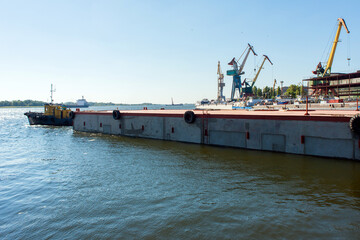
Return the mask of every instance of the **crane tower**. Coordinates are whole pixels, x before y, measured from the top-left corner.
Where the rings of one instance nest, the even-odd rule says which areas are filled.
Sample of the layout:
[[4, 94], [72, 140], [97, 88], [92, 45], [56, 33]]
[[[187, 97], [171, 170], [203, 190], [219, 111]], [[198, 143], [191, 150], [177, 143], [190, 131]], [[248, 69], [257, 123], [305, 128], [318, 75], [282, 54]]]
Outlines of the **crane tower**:
[[223, 88], [225, 85], [224, 80], [224, 76], [221, 70], [220, 65], [220, 61], [218, 61], [218, 67], [217, 71], [218, 77], [218, 87], [217, 100], [218, 102], [225, 101], [225, 96], [223, 94]]
[[235, 94], [236, 90], [238, 90], [240, 95], [241, 93], [241, 79], [240, 75], [244, 74], [243, 70], [249, 54], [251, 50], [256, 57], [258, 55], [254, 52], [253, 45], [252, 47], [249, 43], [248, 46], [245, 50], [244, 53], [245, 53], [247, 49], [247, 52], [240, 67], [238, 67], [238, 62], [240, 59], [237, 62], [234, 57], [228, 64], [229, 66], [230, 64], [233, 68], [233, 70], [228, 70], [227, 73], [228, 76], [233, 76], [233, 81], [231, 95], [231, 99], [232, 101], [236, 100], [235, 98]]
[[347, 33], [351, 33], [350, 32], [348, 29], [344, 19], [342, 18], [338, 18], [338, 26], [334, 41], [333, 42], [332, 48], [326, 65], [325, 70], [321, 63], [320, 61], [315, 71], [312, 72], [317, 75], [319, 77], [330, 76], [331, 74], [331, 69], [333, 62], [334, 57], [337, 45], [339, 41], [340, 31], [343, 26]]
[[[332, 66], [338, 42], [339, 42], [339, 38], [342, 27], [343, 27], [349, 35], [350, 31], [348, 29], [344, 19], [342, 18], [338, 18], [338, 26], [332, 46], [331, 51], [329, 57], [325, 66], [324, 67], [320, 61], [317, 66], [315, 71], [312, 72], [318, 76], [312, 81], [312, 86], [314, 90], [311, 95], [328, 95], [330, 90], [334, 95], [338, 95], [337, 91], [340, 89], [336, 88], [338, 89], [333, 88], [329, 88], [326, 86], [329, 86], [329, 82], [323, 78], [331, 76]], [[347, 59], [350, 60], [350, 58]]]

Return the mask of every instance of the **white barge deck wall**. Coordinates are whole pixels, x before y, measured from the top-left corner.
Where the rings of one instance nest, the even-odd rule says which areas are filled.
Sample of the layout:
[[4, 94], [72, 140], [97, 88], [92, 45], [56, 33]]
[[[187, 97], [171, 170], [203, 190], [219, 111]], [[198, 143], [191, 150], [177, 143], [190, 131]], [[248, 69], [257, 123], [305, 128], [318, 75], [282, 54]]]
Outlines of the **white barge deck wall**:
[[193, 110], [196, 118], [193, 123], [187, 123], [184, 119], [185, 110], [136, 110], [132, 111], [120, 111], [120, 116], [118, 120], [114, 119], [112, 111], [84, 111], [75, 113], [73, 129], [77, 131], [110, 134], [135, 137], [147, 138], [194, 143], [242, 148], [248, 149], [274, 151], [288, 153], [342, 158], [360, 160], [360, 143], [359, 136], [350, 129], [349, 121], [358, 112], [352, 111], [311, 111], [309, 116], [305, 116], [303, 111], [289, 111], [285, 112], [279, 111], [215, 111]]

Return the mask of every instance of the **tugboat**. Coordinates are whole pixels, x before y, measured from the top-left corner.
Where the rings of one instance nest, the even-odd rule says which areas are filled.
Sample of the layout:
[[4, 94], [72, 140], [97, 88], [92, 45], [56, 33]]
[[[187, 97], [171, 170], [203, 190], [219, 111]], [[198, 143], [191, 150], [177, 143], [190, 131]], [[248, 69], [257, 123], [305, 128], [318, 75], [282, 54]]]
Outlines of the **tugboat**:
[[74, 113], [69, 109], [60, 105], [49, 104], [45, 104], [44, 107], [44, 113], [36, 112], [28, 112], [24, 113], [28, 118], [30, 125], [44, 125], [65, 126], [72, 126], [73, 124], [73, 119]]
[[44, 113], [36, 112], [28, 112], [24, 113], [28, 118], [30, 126], [31, 125], [43, 125], [64, 126], [72, 126], [73, 124], [74, 112], [71, 111], [71, 109], [65, 107], [57, 104], [53, 104], [53, 100], [52, 96], [54, 91], [53, 89], [53, 85], [51, 85], [51, 103], [47, 104], [44, 105]]

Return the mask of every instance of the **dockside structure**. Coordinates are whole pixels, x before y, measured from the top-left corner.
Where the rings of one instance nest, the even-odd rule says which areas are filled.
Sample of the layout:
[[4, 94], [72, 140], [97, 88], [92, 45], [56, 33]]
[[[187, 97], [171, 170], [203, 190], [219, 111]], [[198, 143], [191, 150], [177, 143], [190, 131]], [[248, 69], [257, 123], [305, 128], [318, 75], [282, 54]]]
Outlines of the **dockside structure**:
[[249, 149], [282, 152], [287, 153], [351, 159], [360, 161], [360, 116], [356, 115], [357, 111], [310, 111], [310, 115], [306, 116], [303, 111], [242, 111], [224, 110], [220, 111], [198, 110], [141, 110], [123, 111], [115, 110], [113, 111], [79, 111], [74, 114], [74, 122], [73, 127], [76, 131], [100, 133], [117, 135], [175, 141]]
[[321, 95], [327, 97], [331, 96], [338, 97], [348, 97], [348, 98], [360, 96], [360, 71], [351, 73], [335, 74], [328, 76], [305, 79], [304, 78], [303, 82], [309, 82], [308, 90], [311, 95], [317, 96]]

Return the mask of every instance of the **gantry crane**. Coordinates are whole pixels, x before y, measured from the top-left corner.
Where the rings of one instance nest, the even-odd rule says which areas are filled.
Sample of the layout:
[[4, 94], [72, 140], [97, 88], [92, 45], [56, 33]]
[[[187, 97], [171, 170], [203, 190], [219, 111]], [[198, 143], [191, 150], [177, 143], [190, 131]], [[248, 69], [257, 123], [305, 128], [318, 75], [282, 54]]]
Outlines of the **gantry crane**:
[[249, 43], [247, 47], [244, 52], [245, 53], [246, 51], [246, 54], [239, 68], [238, 67], [238, 63], [241, 57], [240, 57], [238, 61], [235, 60], [235, 56], [228, 64], [233, 66], [233, 70], [228, 70], [227, 73], [228, 76], [233, 76], [233, 81], [232, 85], [231, 98], [232, 102], [234, 100], [236, 100], [235, 97], [236, 88], [239, 92], [239, 95], [241, 95], [241, 79], [240, 75], [244, 74], [243, 70], [246, 62], [250, 52], [251, 50], [256, 57], [257, 55], [252, 47]]
[[218, 79], [218, 89], [217, 100], [218, 102], [225, 101], [225, 96], [223, 94], [223, 87], [225, 86], [224, 79], [224, 75], [221, 70], [220, 65], [220, 61], [218, 61], [218, 67], [217, 71]]
[[251, 84], [249, 84], [246, 80], [245, 78], [244, 82], [241, 84], [245, 86], [243, 88], [242, 86], [241, 92], [242, 96], [246, 96], [245, 97], [253, 94], [253, 87], [261, 71], [266, 60], [268, 60], [273, 66], [273, 64], [269, 58], [265, 55], [263, 55], [264, 58], [261, 65], [256, 74], [256, 75], [253, 80]]
[[334, 57], [336, 49], [340, 34], [342, 26], [344, 27], [348, 34], [349, 33], [351, 32], [348, 29], [344, 19], [342, 18], [338, 18], [338, 26], [334, 41], [332, 47], [327, 63], [325, 69], [323, 67], [320, 61], [318, 65], [317, 64], [317, 69], [314, 71], [312, 72], [315, 74], [319, 77], [329, 76], [331, 73], [331, 69], [333, 62]]

